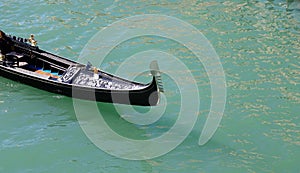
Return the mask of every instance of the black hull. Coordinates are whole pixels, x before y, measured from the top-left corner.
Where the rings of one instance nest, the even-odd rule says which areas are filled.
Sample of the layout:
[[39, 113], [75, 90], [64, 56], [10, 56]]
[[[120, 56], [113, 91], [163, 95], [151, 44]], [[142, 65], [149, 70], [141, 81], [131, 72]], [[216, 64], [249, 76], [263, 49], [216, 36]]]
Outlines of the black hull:
[[24, 74], [20, 73], [20, 72], [8, 69], [5, 67], [0, 66], [0, 74], [4, 77], [39, 89], [54, 93], [60, 94], [71, 97], [81, 99], [95, 101], [100, 102], [115, 103], [132, 105], [147, 106], [154, 106], [158, 104], [159, 98], [159, 94], [157, 90], [156, 80], [154, 78], [152, 83], [148, 87], [143, 90], [132, 91], [128, 90], [124, 91], [104, 90], [75, 86], [68, 84], [61, 83]]
[[75, 98], [101, 102], [146, 106], [154, 106], [158, 104], [160, 95], [158, 91], [162, 90], [159, 83], [159, 76], [154, 75], [150, 84], [143, 84], [123, 79], [101, 71], [97, 71], [101, 79], [109, 81], [109, 82], [123, 87], [119, 88], [105, 85], [100, 87], [80, 85], [74, 81], [78, 76], [73, 76], [74, 80], [64, 81], [56, 79], [54, 80], [48, 76], [36, 74], [36, 71], [31, 71], [24, 67], [19, 67], [19, 59], [28, 66], [33, 65], [37, 66], [39, 62], [48, 67], [59, 71], [63, 79], [64, 75], [70, 77], [66, 74], [71, 67], [80, 67], [80, 69], [83, 73], [83, 75], [89, 75], [88, 80], [94, 80], [91, 77], [91, 71], [82, 68], [87, 66], [50, 53], [35, 47], [31, 46], [24, 42], [20, 42], [16, 39], [11, 37], [3, 36], [2, 32], [2, 39], [0, 36], [0, 51], [5, 52], [6, 57], [12, 56], [11, 52], [17, 53], [21, 58], [17, 59], [17, 65], [7, 65], [8, 60], [6, 61], [0, 61], [0, 76], [19, 82], [23, 83], [36, 88], [50, 92], [64, 95]]

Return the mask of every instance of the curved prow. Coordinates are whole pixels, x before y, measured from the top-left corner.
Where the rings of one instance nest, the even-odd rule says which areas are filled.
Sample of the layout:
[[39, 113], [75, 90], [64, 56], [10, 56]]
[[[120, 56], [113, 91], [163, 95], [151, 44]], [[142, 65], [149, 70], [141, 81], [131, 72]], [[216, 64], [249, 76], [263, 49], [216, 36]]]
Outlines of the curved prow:
[[12, 46], [10, 44], [10, 40], [9, 40], [7, 35], [1, 30], [0, 31], [0, 53], [2, 53], [4, 55], [7, 53], [11, 52], [11, 48]]
[[0, 38], [4, 38], [3, 39], [7, 37], [5, 33], [1, 30], [0, 31]]
[[159, 69], [158, 62], [155, 60], [151, 62], [150, 65], [151, 73], [154, 77], [158, 86], [159, 92], [164, 92], [163, 84], [162, 81], [161, 74]]

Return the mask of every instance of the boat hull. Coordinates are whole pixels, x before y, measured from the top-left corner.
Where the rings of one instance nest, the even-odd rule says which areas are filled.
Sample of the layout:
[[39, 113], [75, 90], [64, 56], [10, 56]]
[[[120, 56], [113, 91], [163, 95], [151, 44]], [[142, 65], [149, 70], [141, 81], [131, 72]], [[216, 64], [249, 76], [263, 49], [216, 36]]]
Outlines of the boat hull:
[[69, 84], [62, 83], [55, 81], [41, 78], [20, 72], [14, 69], [0, 65], [0, 75], [6, 78], [40, 89], [50, 92], [60, 94], [71, 97], [81, 99], [94, 101], [101, 102], [113, 103], [133, 105], [146, 106], [154, 106], [158, 104], [159, 98], [159, 94], [157, 91], [157, 86], [156, 81], [153, 77], [152, 83], [144, 89], [140, 90], [118, 90], [100, 89], [80, 86]]
[[145, 106], [156, 106], [159, 100], [159, 91], [163, 91], [163, 90], [158, 69], [157, 61], [153, 64], [154, 70], [151, 70], [152, 76], [152, 81], [148, 84], [144, 84], [131, 81], [109, 74], [94, 67], [90, 64], [85, 65], [51, 53], [40, 49], [36, 46], [32, 46], [23, 38], [12, 36], [7, 36], [4, 32], [0, 30], [0, 53], [1, 57], [0, 64], [0, 76], [29, 85], [33, 87], [51, 92], [60, 94], [75, 98], [103, 102], [123, 104]]

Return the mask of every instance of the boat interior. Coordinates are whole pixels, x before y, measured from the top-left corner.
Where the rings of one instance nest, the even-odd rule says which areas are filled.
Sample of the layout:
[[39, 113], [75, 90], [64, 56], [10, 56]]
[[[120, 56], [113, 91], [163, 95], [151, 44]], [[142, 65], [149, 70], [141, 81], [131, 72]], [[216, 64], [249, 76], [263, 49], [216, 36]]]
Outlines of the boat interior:
[[42, 50], [35, 46], [30, 45], [26, 39], [21, 38], [13, 36], [14, 37], [8, 36], [13, 46], [13, 50], [11, 45], [5, 46], [0, 47], [0, 65], [12, 68], [24, 73], [50, 80], [84, 86], [108, 89], [124, 90], [125, 89], [141, 89], [146, 87], [150, 84], [145, 84], [137, 83], [125, 80], [111, 75], [94, 68], [91, 64], [85, 65], [77, 63]]
[[30, 74], [39, 77], [55, 81], [59, 81], [65, 83], [70, 83], [78, 85], [85, 86], [100, 88], [111, 89], [134, 89], [143, 88], [147, 86], [142, 84], [137, 84], [116, 78], [97, 70], [96, 75], [98, 77], [95, 77], [95, 72], [91, 69], [91, 65], [84, 65], [63, 59], [52, 54], [45, 52], [40, 53], [35, 55], [24, 53], [10, 52], [5, 54], [4, 58], [0, 60], [0, 65], [13, 68], [24, 73]]
[[38, 76], [42, 76], [49, 77], [49, 79], [53, 79], [53, 80], [57, 79], [66, 71], [67, 67], [65, 66], [60, 66], [41, 57], [35, 57], [33, 58], [25, 54], [18, 53], [13, 51], [6, 54], [4, 56], [0, 61], [0, 64], [7, 67], [11, 67], [24, 72], [28, 71], [28, 73], [33, 72], [37, 74]]

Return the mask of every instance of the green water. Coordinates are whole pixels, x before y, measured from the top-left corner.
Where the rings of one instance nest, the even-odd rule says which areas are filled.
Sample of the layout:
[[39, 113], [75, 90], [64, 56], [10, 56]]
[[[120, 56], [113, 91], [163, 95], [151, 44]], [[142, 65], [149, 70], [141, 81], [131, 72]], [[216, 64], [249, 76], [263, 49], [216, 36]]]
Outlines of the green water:
[[[109, 72], [114, 72], [126, 57], [138, 52], [150, 49], [162, 50], [176, 55], [191, 69], [199, 87], [201, 102], [198, 120], [193, 130], [184, 142], [168, 154], [154, 159], [143, 161], [134, 161], [124, 160], [111, 156], [97, 148], [85, 135], [78, 124], [71, 99], [66, 97], [46, 92], [0, 77], [0, 172], [231, 172], [300, 172], [300, 120], [299, 116], [300, 92], [300, 65], [299, 61], [300, 1], [288, 2], [283, 0], [246, 2], [242, 1], [135, 1], [74, 1], [63, 0], [31, 1], [1, 0], [0, 5], [0, 19], [1, 29], [12, 34], [25, 37], [34, 32], [40, 47], [71, 59], [76, 60], [83, 47], [91, 37], [104, 27], [123, 18], [140, 14], [162, 14], [176, 17], [191, 24], [201, 31], [213, 45], [221, 60], [225, 72], [227, 85], [227, 96], [226, 109], [220, 126], [213, 138], [204, 146], [197, 146], [198, 139], [210, 106], [210, 87], [208, 78], [202, 65], [187, 49], [179, 44], [166, 39], [151, 37], [139, 38], [123, 43], [114, 50], [100, 67]], [[139, 128], [121, 119], [110, 104], [97, 104], [104, 113], [106, 121], [119, 133], [130, 138], [143, 138], [159, 136], [171, 127], [179, 109], [180, 98], [176, 96], [177, 88], [168, 76], [163, 76], [168, 104], [168, 109], [163, 117], [155, 125], [144, 127], [136, 133], [131, 133], [133, 128]]]

